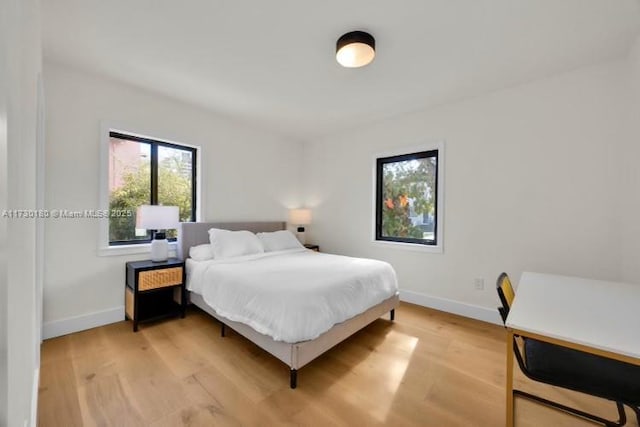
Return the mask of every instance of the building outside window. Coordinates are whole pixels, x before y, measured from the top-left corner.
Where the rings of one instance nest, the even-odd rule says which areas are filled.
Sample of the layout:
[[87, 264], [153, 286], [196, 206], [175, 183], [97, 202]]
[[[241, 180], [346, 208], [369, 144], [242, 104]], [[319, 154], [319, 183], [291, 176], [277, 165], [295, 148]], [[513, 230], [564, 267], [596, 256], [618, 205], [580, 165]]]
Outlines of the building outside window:
[[[179, 206], [180, 222], [194, 221], [196, 209], [196, 148], [110, 131], [109, 136], [109, 160], [108, 173], [109, 207], [110, 212], [131, 214], [111, 215], [109, 219], [109, 246], [116, 245], [146, 243], [151, 240], [151, 234], [146, 230], [136, 229], [136, 209], [143, 204]], [[175, 239], [177, 230], [170, 230], [167, 235], [168, 240]]]

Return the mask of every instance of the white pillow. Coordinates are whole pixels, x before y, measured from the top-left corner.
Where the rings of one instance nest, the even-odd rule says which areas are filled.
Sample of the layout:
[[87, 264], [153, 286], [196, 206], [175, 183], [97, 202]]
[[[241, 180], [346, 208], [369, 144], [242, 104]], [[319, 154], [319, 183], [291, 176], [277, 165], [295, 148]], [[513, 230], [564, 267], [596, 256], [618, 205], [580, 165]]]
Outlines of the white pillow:
[[257, 233], [257, 236], [261, 241], [264, 247], [264, 251], [267, 252], [284, 250], [298, 248], [303, 248], [302, 244], [299, 241], [290, 231], [286, 230], [279, 230], [281, 231]]
[[208, 244], [203, 244], [195, 246], [190, 247], [189, 251], [189, 255], [193, 260], [198, 261], [204, 261], [209, 260], [214, 258], [212, 247], [210, 243], [206, 243]]
[[248, 231], [232, 231], [213, 228], [209, 230], [209, 235], [213, 254], [216, 259], [221, 259], [234, 257], [238, 256], [255, 254], [264, 252], [263, 245], [256, 235]]

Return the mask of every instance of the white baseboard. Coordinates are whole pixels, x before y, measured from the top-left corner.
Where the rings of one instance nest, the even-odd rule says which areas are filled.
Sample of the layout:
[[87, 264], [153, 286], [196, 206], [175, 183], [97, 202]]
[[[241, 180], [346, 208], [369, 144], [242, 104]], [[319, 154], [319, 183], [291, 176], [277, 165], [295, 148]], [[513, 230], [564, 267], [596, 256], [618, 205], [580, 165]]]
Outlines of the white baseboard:
[[400, 290], [400, 300], [438, 310], [447, 312], [462, 316], [495, 324], [502, 325], [497, 309], [493, 309], [465, 303], [453, 300], [405, 290]]
[[124, 320], [124, 306], [120, 306], [114, 308], [58, 320], [43, 323], [43, 339], [47, 339], [72, 333]]
[[[405, 290], [400, 290], [400, 299], [407, 302], [479, 320], [495, 324], [502, 325], [502, 322], [498, 314], [497, 309], [493, 309], [465, 303], [453, 300]], [[111, 309], [43, 323], [43, 339], [47, 339], [72, 333], [120, 321], [124, 319], [124, 306], [120, 306]]]

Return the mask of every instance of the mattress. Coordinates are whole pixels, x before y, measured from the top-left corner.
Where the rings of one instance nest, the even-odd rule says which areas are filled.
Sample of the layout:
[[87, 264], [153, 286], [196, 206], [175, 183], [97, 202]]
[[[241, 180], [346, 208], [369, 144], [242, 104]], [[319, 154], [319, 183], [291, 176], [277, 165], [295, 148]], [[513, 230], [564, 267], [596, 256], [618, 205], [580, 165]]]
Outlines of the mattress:
[[195, 261], [187, 259], [187, 289], [201, 295], [206, 303], [219, 315], [231, 320], [249, 325], [258, 332], [269, 336], [278, 341], [294, 343], [315, 339], [334, 325], [354, 317], [398, 293], [396, 273], [389, 264], [381, 261], [320, 253], [303, 249], [288, 250], [240, 257], [224, 260]]

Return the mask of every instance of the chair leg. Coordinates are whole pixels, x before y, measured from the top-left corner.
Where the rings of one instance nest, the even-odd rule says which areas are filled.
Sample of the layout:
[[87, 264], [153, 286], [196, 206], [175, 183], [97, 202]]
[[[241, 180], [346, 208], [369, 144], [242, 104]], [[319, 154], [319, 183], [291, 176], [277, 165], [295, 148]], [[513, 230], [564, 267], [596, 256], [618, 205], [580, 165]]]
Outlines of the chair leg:
[[635, 412], [638, 424], [640, 427], [640, 407], [632, 405], [627, 405]]
[[291, 389], [295, 389], [297, 386], [297, 370], [295, 369], [290, 369], [290, 387]]
[[614, 421], [608, 420], [581, 410], [570, 407], [529, 393], [518, 390], [513, 390], [514, 398], [518, 396], [534, 401], [548, 407], [580, 417], [603, 425], [607, 427], [620, 427], [625, 425], [627, 420], [625, 411], [622, 403], [616, 401], [616, 406], [618, 411], [619, 421]]
[[392, 321], [393, 322], [395, 318], [395, 309], [392, 309], [390, 312], [390, 321]]
[[621, 402], [616, 402], [617, 410], [618, 408], [619, 419], [618, 424], [613, 424], [614, 426], [617, 425], [625, 425], [627, 420], [625, 411], [624, 406]]

